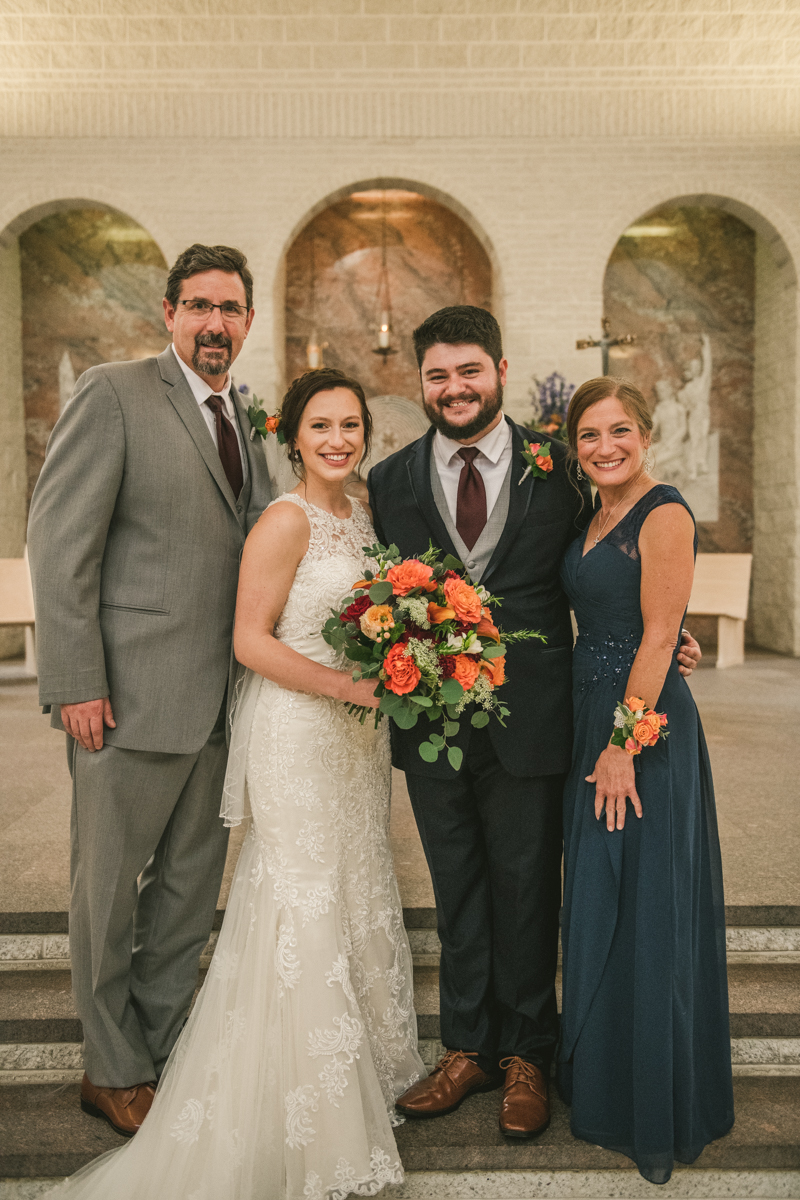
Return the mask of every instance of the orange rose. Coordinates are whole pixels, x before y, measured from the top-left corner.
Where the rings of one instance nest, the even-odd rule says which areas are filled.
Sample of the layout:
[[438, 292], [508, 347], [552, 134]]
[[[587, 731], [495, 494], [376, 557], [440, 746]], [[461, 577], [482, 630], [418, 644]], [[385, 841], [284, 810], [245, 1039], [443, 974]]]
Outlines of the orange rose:
[[486, 675], [493, 687], [498, 687], [505, 682], [505, 655], [491, 660], [485, 660], [480, 662], [480, 671]]
[[631, 696], [626, 699], [624, 703], [633, 713], [647, 708], [643, 700], [635, 696]]
[[365, 635], [375, 641], [381, 640], [385, 634], [393, 627], [394, 623], [391, 608], [387, 605], [373, 605], [363, 613], [360, 619], [360, 628]]
[[490, 611], [486, 606], [482, 610], [482, 616], [476, 627], [475, 631], [477, 635], [487, 637], [499, 643], [500, 639], [499, 631], [491, 620]]
[[455, 656], [453, 678], [467, 691], [472, 687], [476, 680], [480, 671], [480, 662], [473, 656], [461, 654]]
[[387, 689], [399, 695], [403, 695], [413, 691], [421, 677], [421, 673], [411, 656], [405, 654], [406, 647], [401, 643], [396, 643], [389, 652], [384, 660], [383, 669], [385, 673], [385, 685]]
[[553, 468], [553, 463], [552, 458], [549, 454], [545, 456], [537, 455], [535, 460], [538, 467], [545, 472], [550, 472]]
[[625, 748], [630, 755], [635, 755], [641, 753], [641, 745], [633, 738], [628, 738], [625, 744]]
[[430, 567], [415, 559], [410, 559], [390, 568], [387, 572], [386, 579], [392, 583], [394, 595], [407, 596], [413, 589], [426, 587], [430, 580], [432, 572]]
[[541, 447], [541, 443], [529, 444], [529, 450], [531, 454], [536, 455], [538, 451], [539, 451]]
[[433, 625], [440, 624], [449, 619], [455, 619], [456, 615], [454, 608], [440, 606], [431, 600], [427, 606], [428, 620]]
[[276, 434], [278, 430], [280, 422], [280, 415], [278, 415], [267, 417], [265, 424], [266, 428], [269, 433]]
[[455, 614], [459, 621], [466, 623], [473, 624], [480, 620], [482, 613], [482, 607], [480, 599], [475, 589], [459, 578], [447, 579], [444, 586], [445, 597], [449, 605], [455, 610]]
[[654, 732], [658, 733], [662, 724], [660, 716], [652, 710], [648, 710], [643, 717], [643, 721], [648, 723], [652, 728]]
[[633, 730], [633, 738], [644, 746], [649, 746], [655, 743], [658, 739], [658, 733], [645, 718], [635, 724]]

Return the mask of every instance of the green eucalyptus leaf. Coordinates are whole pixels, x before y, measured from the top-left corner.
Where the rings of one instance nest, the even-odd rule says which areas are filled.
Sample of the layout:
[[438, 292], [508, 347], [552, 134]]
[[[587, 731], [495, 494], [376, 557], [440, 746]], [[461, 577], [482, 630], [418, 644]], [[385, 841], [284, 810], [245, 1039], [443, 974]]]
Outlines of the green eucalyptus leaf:
[[437, 760], [439, 751], [429, 742], [422, 742], [418, 747], [420, 756], [427, 762], [432, 763]]
[[451, 678], [444, 681], [440, 689], [440, 694], [447, 705], [453, 705], [458, 703], [464, 693], [464, 688], [455, 679]]
[[463, 752], [460, 748], [452, 746], [448, 748], [447, 754], [449, 763], [454, 770], [458, 771], [461, 767], [463, 760]]
[[464, 569], [464, 564], [459, 559], [449, 554], [445, 558], [443, 564], [445, 570], [452, 570], [459, 571]]
[[418, 718], [418, 713], [409, 707], [404, 706], [396, 711], [393, 711], [391, 715], [398, 727], [402, 729], [408, 729], [412, 728], [416, 725]]
[[489, 714], [482, 710], [474, 712], [471, 718], [471, 723], [474, 728], [484, 728], [489, 722]]
[[459, 723], [455, 721], [445, 720], [443, 727], [444, 737], [455, 737], [458, 733], [460, 728]]
[[393, 593], [393, 586], [390, 581], [385, 580], [372, 584], [369, 590], [370, 599], [373, 604], [383, 604]]
[[445, 741], [443, 736], [439, 734], [430, 734], [430, 740], [431, 744], [440, 750], [444, 747]]
[[490, 643], [483, 643], [482, 659], [491, 660], [501, 657], [506, 653], [505, 648], [502, 644]]

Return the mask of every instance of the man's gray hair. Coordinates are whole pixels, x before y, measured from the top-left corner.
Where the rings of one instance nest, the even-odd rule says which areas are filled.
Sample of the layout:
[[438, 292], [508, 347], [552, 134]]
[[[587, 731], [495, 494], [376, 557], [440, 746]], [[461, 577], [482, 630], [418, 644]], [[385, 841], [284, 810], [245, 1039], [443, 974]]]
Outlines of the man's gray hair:
[[221, 245], [211, 246], [200, 244], [194, 244], [180, 254], [168, 274], [165, 298], [173, 308], [177, 306], [180, 296], [182, 282], [197, 274], [212, 270], [218, 270], [226, 273], [239, 275], [244, 286], [247, 310], [252, 309], [253, 289], [253, 277], [247, 265], [247, 260], [244, 254], [236, 248]]

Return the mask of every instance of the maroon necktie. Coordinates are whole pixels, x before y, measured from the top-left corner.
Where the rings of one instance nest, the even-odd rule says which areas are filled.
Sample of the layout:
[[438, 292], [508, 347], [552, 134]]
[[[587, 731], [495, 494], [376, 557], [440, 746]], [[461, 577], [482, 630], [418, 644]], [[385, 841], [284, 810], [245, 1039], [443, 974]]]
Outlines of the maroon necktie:
[[224, 411], [224, 402], [220, 395], [212, 394], [205, 401], [214, 414], [215, 420], [219, 455], [224, 471], [235, 497], [239, 497], [243, 484], [243, 471], [238, 439], [234, 427]]
[[473, 447], [460, 449], [458, 454], [465, 461], [459, 477], [457, 497], [456, 528], [466, 546], [471, 550], [478, 539], [487, 521], [486, 493], [482, 476], [475, 466], [475, 459], [481, 451]]

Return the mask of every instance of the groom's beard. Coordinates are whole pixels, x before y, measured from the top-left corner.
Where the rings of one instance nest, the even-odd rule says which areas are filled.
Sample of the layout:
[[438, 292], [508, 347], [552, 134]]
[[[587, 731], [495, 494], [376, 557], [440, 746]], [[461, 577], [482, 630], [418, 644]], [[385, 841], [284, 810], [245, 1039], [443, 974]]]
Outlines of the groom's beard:
[[[192, 360], [192, 365], [195, 371], [201, 374], [214, 376], [227, 374], [231, 364], [232, 343], [230, 338], [221, 333], [214, 334], [207, 333], [195, 336], [195, 350]], [[202, 353], [205, 346], [225, 350], [222, 356], [215, 354], [211, 355]]]
[[447, 419], [447, 407], [442, 408], [429, 404], [423, 396], [423, 409], [434, 427], [446, 437], [458, 441], [468, 440], [478, 435], [490, 425], [502, 408], [503, 387], [498, 378], [495, 390], [491, 395], [483, 396], [465, 387], [458, 399], [472, 400], [481, 400], [481, 408], [472, 421], [465, 424], [454, 424]]

